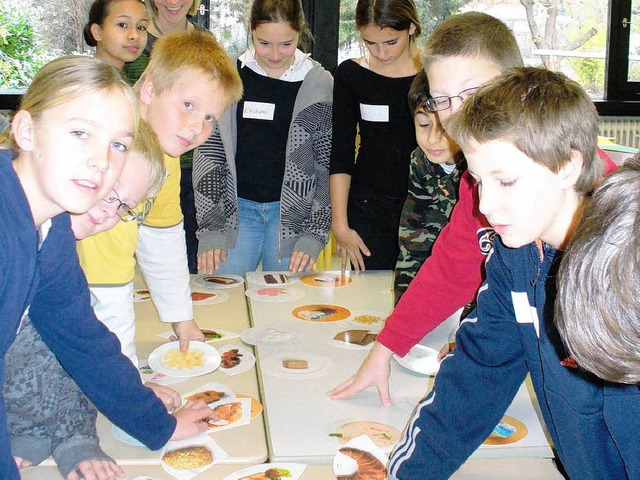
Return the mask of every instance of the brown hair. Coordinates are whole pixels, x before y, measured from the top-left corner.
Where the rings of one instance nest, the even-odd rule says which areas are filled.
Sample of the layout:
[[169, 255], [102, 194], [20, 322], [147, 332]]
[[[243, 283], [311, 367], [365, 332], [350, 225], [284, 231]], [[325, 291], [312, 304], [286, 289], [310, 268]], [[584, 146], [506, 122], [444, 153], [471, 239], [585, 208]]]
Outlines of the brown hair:
[[149, 124], [145, 121], [141, 119], [138, 126], [134, 143], [131, 148], [131, 153], [138, 153], [145, 159], [149, 172], [149, 185], [146, 193], [145, 198], [155, 197], [159, 192], [163, 184], [167, 174], [164, 158], [164, 154], [157, 136]]
[[640, 382], [640, 329], [638, 299], [640, 288], [640, 175], [640, 159], [638, 155], [626, 163], [617, 171], [608, 176], [594, 193], [588, 204], [564, 255], [559, 271], [555, 316], [556, 325], [569, 351], [579, 366], [608, 381], [635, 384]]
[[556, 174], [570, 160], [572, 149], [583, 155], [582, 170], [575, 186], [577, 192], [584, 195], [592, 192], [597, 182], [602, 176], [603, 166], [597, 154], [598, 115], [594, 105], [581, 86], [563, 74], [540, 68], [523, 67], [514, 69], [490, 82], [463, 104], [462, 108], [445, 122], [445, 129], [465, 152], [473, 150], [473, 143], [485, 143], [497, 140], [509, 142], [535, 162], [541, 164]]
[[[18, 110], [28, 111], [35, 123], [38, 123], [44, 111], [80, 97], [101, 91], [118, 91], [130, 103], [135, 114], [134, 122], [137, 126], [138, 119], [137, 101], [131, 89], [120, 73], [109, 64], [100, 59], [77, 55], [61, 57], [46, 64], [38, 71], [26, 93], [22, 96]], [[19, 150], [10, 128], [0, 136], [0, 145], [7, 147], [17, 153]]]
[[436, 26], [427, 40], [423, 54], [423, 64], [425, 68], [430, 64], [436, 62], [444, 57], [478, 57], [486, 59], [494, 63], [498, 68], [503, 73], [515, 67], [523, 67], [523, 60], [515, 38], [510, 29], [501, 21], [487, 14], [479, 12], [468, 12], [448, 17]]
[[358, 0], [356, 8], [355, 19], [357, 28], [362, 28], [370, 25], [374, 25], [380, 28], [390, 28], [399, 31], [409, 30], [412, 23], [416, 29], [411, 38], [419, 37], [421, 31], [421, 24], [417, 12], [415, 4], [413, 0]]
[[410, 86], [408, 94], [408, 103], [410, 111], [414, 116], [418, 109], [422, 109], [426, 110], [425, 103], [427, 99], [431, 98], [429, 91], [429, 85], [427, 76], [425, 71], [421, 69], [414, 78]]
[[236, 68], [233, 62], [210, 32], [195, 29], [187, 32], [181, 32], [160, 37], [154, 45], [148, 66], [134, 86], [134, 90], [138, 92], [148, 76], [152, 78], [155, 91], [161, 93], [172, 88], [175, 83], [180, 79], [185, 70], [189, 69], [202, 72], [212, 80], [217, 81], [228, 96], [228, 104], [235, 103], [242, 97], [242, 84]]
[[313, 41], [313, 37], [304, 17], [304, 12], [301, 0], [254, 0], [251, 8], [250, 25], [252, 31], [256, 29], [259, 25], [266, 23], [275, 23], [284, 22], [289, 23], [292, 29], [300, 34], [299, 46], [306, 51], [312, 46]]

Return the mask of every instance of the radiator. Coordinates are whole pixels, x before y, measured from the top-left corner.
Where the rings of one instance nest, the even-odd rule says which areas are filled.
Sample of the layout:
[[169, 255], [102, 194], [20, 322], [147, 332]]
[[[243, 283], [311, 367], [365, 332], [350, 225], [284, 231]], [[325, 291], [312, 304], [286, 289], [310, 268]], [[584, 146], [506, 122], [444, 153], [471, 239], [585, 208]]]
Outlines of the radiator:
[[636, 148], [640, 148], [640, 117], [600, 117], [599, 134], [601, 136], [614, 138], [618, 144]]

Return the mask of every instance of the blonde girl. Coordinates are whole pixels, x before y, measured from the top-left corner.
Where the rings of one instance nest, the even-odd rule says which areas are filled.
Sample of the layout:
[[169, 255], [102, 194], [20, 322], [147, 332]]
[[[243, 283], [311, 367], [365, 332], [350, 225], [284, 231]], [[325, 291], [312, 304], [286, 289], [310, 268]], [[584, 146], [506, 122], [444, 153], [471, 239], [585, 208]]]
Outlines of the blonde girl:
[[[413, 0], [359, 0], [356, 9], [356, 23], [367, 51], [363, 57], [345, 61], [336, 69], [334, 91], [333, 144], [331, 160], [331, 191], [332, 227], [343, 270], [350, 263], [355, 270], [376, 269], [393, 269], [399, 254], [397, 236], [401, 210], [406, 197], [410, 155], [416, 145], [412, 115], [407, 104], [407, 96], [412, 80], [420, 69], [416, 40], [422, 30]], [[360, 144], [356, 161], [356, 134], [359, 130]]]

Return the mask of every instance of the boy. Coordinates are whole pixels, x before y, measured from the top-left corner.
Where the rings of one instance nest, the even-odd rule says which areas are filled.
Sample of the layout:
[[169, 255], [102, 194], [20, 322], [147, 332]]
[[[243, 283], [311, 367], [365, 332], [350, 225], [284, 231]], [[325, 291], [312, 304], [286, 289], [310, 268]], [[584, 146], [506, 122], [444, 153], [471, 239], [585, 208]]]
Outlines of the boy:
[[638, 299], [640, 285], [640, 155], [636, 154], [635, 158], [610, 175], [596, 191], [587, 206], [565, 254], [559, 271], [558, 296], [556, 303], [556, 323], [561, 336], [578, 366], [608, 381], [630, 384], [640, 384], [640, 304]]
[[429, 87], [425, 71], [421, 70], [414, 79], [409, 90], [408, 99], [409, 107], [413, 115], [418, 147], [411, 153], [408, 196], [403, 206], [398, 234], [400, 251], [394, 274], [394, 292], [396, 304], [430, 253], [437, 236], [447, 222], [458, 197], [458, 187], [461, 169], [465, 168], [459, 164], [463, 159], [458, 148], [445, 134], [436, 115], [426, 109], [425, 103], [429, 98]]
[[[370, 386], [376, 386], [383, 404], [390, 405], [389, 385], [390, 361], [393, 353], [403, 356], [428, 333], [457, 310], [471, 301], [483, 280], [482, 263], [491, 249], [493, 230], [478, 209], [472, 180], [466, 171], [460, 179], [458, 203], [451, 214], [450, 222], [444, 227], [434, 245], [432, 252], [387, 320], [370, 353], [356, 374], [328, 394], [334, 399], [346, 398]], [[437, 107], [437, 113], [441, 121], [451, 115], [473, 91], [491, 79], [523, 63], [515, 38], [506, 25], [492, 16], [477, 12], [469, 12], [447, 18], [434, 29], [425, 46], [423, 64], [428, 80], [430, 93], [433, 98], [427, 101], [428, 106]]]
[[168, 176], [152, 207], [139, 216], [140, 229], [126, 234], [127, 224], [78, 243], [78, 251], [82, 266], [90, 285], [96, 314], [120, 339], [123, 351], [137, 367], [138, 362], [133, 341], [135, 336], [135, 318], [133, 306], [133, 280], [135, 273], [136, 256], [163, 322], [170, 322], [183, 350], [187, 350], [189, 340], [205, 340], [194, 321], [182, 215], [179, 198], [180, 190], [180, 155], [202, 144], [212, 132], [215, 123], [230, 104], [239, 100], [242, 90], [241, 82], [233, 63], [209, 32], [194, 30], [161, 37], [154, 46], [149, 65], [134, 87], [137, 94], [141, 117], [149, 123], [157, 135], [165, 156]]
[[[100, 448], [95, 426], [96, 410], [45, 344], [27, 316], [6, 355], [4, 393], [12, 452], [19, 468], [37, 465], [52, 454], [62, 476], [67, 478], [73, 471], [88, 479], [103, 469], [117, 475], [122, 473], [118, 466]], [[134, 143], [121, 174], [110, 194], [103, 200], [83, 214], [71, 216], [72, 228], [77, 239], [111, 228], [121, 219], [134, 219], [132, 209], [144, 199], [158, 194], [165, 177], [164, 159], [156, 138], [146, 123], [140, 122]], [[173, 399], [170, 390], [163, 387], [147, 384], [168, 407], [180, 407], [181, 399], [177, 392]]]
[[606, 384], [580, 372], [569, 362], [553, 322], [556, 270], [584, 200], [602, 175], [602, 164], [597, 155], [598, 115], [592, 102], [580, 86], [562, 74], [536, 68], [518, 68], [484, 87], [446, 125], [447, 131], [465, 153], [470, 173], [479, 186], [479, 207], [499, 236], [487, 261], [487, 278], [478, 294], [476, 316], [463, 321], [457, 333], [457, 348], [443, 360], [432, 392], [421, 401], [389, 460], [389, 479], [448, 478], [488, 436], [503, 414], [529, 372], [542, 412], [558, 456], [572, 479], [640, 478], [640, 455], [637, 449], [637, 437], [640, 432], [640, 391], [635, 387]]

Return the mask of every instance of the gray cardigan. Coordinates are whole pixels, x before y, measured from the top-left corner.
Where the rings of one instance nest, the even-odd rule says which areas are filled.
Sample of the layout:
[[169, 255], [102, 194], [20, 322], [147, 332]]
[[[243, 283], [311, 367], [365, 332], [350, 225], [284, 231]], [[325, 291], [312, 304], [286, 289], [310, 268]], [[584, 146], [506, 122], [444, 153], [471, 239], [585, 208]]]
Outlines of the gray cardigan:
[[[329, 187], [329, 169], [332, 135], [332, 100], [333, 78], [320, 64], [314, 61], [314, 67], [306, 74], [295, 101], [286, 150], [285, 170], [281, 193], [279, 236], [279, 256], [285, 258], [294, 250], [306, 253], [316, 258], [326, 243], [331, 226]], [[239, 225], [237, 206], [237, 181], [235, 159], [237, 140], [236, 103], [220, 119], [213, 133], [204, 144], [195, 150], [193, 165], [193, 180], [198, 228], [199, 254], [214, 249], [226, 250], [235, 246]]]

